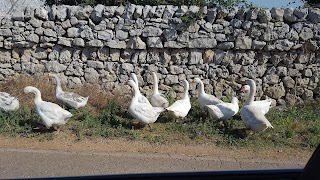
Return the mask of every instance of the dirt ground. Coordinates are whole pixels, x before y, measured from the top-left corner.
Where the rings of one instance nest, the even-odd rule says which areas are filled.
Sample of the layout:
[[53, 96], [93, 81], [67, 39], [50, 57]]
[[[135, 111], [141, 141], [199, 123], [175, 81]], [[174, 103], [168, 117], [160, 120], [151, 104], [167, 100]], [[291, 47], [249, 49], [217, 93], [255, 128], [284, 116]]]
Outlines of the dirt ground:
[[193, 145], [171, 144], [153, 144], [146, 142], [136, 141], [132, 141], [121, 139], [102, 139], [89, 140], [89, 139], [77, 141], [71, 138], [66, 137], [66, 135], [58, 134], [52, 141], [41, 141], [30, 138], [20, 137], [10, 137], [0, 136], [0, 148], [21, 149], [50, 150], [54, 150], [70, 152], [82, 152], [115, 153], [136, 153], [159, 154], [181, 155], [197, 157], [207, 157], [205, 156], [215, 157], [247, 159], [254, 158], [258, 158], [272, 160], [299, 160], [307, 162], [313, 151], [307, 150], [288, 148], [272, 148], [261, 150], [257, 150], [241, 148], [232, 148], [220, 147], [213, 145]]

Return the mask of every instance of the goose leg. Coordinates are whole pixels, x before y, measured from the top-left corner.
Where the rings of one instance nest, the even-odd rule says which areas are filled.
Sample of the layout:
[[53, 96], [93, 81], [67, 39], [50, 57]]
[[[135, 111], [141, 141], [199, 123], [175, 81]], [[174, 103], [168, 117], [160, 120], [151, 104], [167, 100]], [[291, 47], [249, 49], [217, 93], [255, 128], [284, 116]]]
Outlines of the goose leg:
[[54, 134], [59, 134], [60, 132], [59, 126], [55, 125], [52, 126], [55, 131], [54, 130]]
[[225, 131], [228, 131], [229, 129], [229, 124], [224, 120], [222, 121], [224, 126]]
[[32, 129], [40, 131], [44, 131], [48, 130], [48, 128], [42, 124], [40, 124], [36, 127]]
[[250, 135], [252, 135], [256, 133], [250, 129], [252, 128], [244, 128], [244, 131]]

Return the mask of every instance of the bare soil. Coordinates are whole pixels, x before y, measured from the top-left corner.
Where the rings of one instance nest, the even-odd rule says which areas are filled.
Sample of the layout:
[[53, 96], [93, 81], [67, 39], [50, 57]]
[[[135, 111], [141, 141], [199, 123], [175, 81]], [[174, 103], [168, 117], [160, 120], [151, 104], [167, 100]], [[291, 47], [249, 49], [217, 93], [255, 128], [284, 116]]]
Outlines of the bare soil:
[[205, 157], [207, 156], [214, 157], [244, 159], [254, 159], [258, 158], [272, 160], [279, 160], [307, 162], [310, 157], [311, 157], [312, 151], [308, 150], [288, 148], [270, 148], [261, 150], [253, 149], [239, 148], [221, 147], [213, 145], [193, 145], [171, 144], [157, 144], [139, 141], [131, 141], [123, 139], [93, 139], [95, 140], [88, 139], [77, 141], [69, 137], [65, 134], [56, 134], [53, 140], [47, 141], [40, 141], [32, 138], [20, 137], [14, 137], [0, 136], [0, 148], [21, 149], [51, 150], [65, 151], [70, 152], [115, 153], [135, 153], [158, 154], [183, 155], [197, 157]]

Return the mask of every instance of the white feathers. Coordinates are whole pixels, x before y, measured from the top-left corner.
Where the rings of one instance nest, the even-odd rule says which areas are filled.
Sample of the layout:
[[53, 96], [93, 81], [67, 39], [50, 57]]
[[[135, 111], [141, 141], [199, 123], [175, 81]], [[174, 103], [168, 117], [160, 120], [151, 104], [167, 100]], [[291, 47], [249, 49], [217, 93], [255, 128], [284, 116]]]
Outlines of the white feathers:
[[164, 96], [165, 95], [160, 94], [158, 90], [158, 80], [157, 76], [155, 72], [152, 72], [152, 74], [154, 82], [153, 91], [152, 95], [150, 99], [151, 104], [156, 107], [161, 107], [165, 108], [169, 106], [169, 102], [168, 101]]
[[151, 105], [151, 104], [147, 98], [141, 94], [139, 88], [138, 81], [137, 77], [135, 73], [131, 73], [131, 77], [133, 80], [137, 88], [136, 88], [135, 92], [138, 99], [138, 102], [141, 103], [145, 103], [149, 105]]
[[184, 93], [182, 99], [178, 100], [175, 102], [170, 106], [166, 108], [167, 110], [171, 112], [177, 117], [184, 118], [188, 113], [191, 108], [191, 105], [188, 90], [189, 92], [189, 84], [187, 80], [185, 80], [183, 81], [184, 87]]
[[151, 105], [147, 103], [141, 102], [140, 103], [138, 99], [139, 97], [138, 88], [133, 80], [129, 80], [128, 84], [131, 86], [134, 92], [131, 102], [129, 106], [128, 111], [131, 115], [139, 121], [144, 124], [147, 124], [154, 123], [157, 119], [160, 114], [160, 113], [164, 111], [164, 109], [160, 107], [154, 107]]
[[19, 102], [17, 98], [12, 96], [9, 94], [5, 92], [0, 92], [0, 110], [5, 112], [17, 110], [19, 107]]
[[198, 101], [202, 110], [207, 111], [206, 106], [207, 105], [213, 105], [224, 102], [222, 101], [216, 97], [212, 95], [205, 93], [204, 89], [204, 85], [200, 78], [196, 78], [193, 80], [197, 83], [198, 95]]
[[[270, 108], [271, 108], [272, 100], [270, 99], [265, 99], [267, 100], [254, 101], [253, 100], [252, 105], [257, 106], [264, 115], [269, 112]], [[250, 87], [249, 85], [245, 85], [241, 90], [249, 94], [250, 92]]]
[[55, 78], [56, 84], [56, 98], [62, 103], [69, 107], [77, 109], [86, 105], [89, 97], [84, 97], [72, 92], [65, 92], [62, 90], [60, 80], [57, 75], [53, 74], [50, 74], [50, 76]]
[[221, 120], [227, 120], [234, 116], [239, 110], [238, 99], [235, 97], [234, 96], [231, 103], [227, 103], [225, 102], [219, 103], [215, 105], [206, 105], [209, 113], [214, 119]]
[[69, 118], [73, 115], [68, 111], [65, 110], [55, 103], [43, 101], [41, 98], [41, 94], [39, 90], [37, 88], [30, 86], [28, 86], [24, 88], [24, 92], [26, 93], [30, 93], [30, 92], [34, 93], [35, 97], [34, 96], [34, 101], [36, 108], [36, 110], [40, 117], [44, 125], [48, 128], [52, 127], [53, 126], [58, 126], [66, 123]]
[[244, 105], [241, 109], [241, 117], [246, 127], [251, 129], [254, 131], [258, 132], [263, 131], [268, 128], [274, 128], [264, 115], [258, 106], [254, 105], [253, 102], [254, 97], [256, 89], [256, 85], [254, 80], [249, 79], [248, 81], [247, 79], [247, 83], [250, 87], [250, 91], [249, 95], [246, 100]]

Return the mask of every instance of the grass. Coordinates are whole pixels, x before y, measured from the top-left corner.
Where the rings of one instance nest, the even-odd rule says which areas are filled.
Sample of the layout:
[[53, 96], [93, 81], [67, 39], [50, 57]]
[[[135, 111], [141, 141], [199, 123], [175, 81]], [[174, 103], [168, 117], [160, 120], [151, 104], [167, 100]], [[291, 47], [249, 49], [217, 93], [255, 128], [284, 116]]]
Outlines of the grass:
[[[61, 132], [70, 134], [77, 140], [101, 138], [124, 138], [130, 140], [140, 140], [155, 143], [212, 144], [223, 146], [258, 148], [281, 147], [314, 149], [320, 142], [320, 103], [316, 102], [312, 104], [301, 105], [290, 108], [283, 112], [273, 109], [266, 115], [275, 129], [269, 129], [263, 132], [253, 134], [245, 130], [239, 114], [238, 114], [228, 121], [227, 126], [220, 122], [214, 120], [201, 110], [196, 100], [192, 97], [192, 108], [187, 117], [181, 120], [172, 119], [166, 114], [162, 114], [157, 122], [151, 125], [151, 129], [140, 124], [128, 114], [127, 109], [130, 98], [123, 96], [111, 96], [100, 90], [89, 86], [90, 90], [79, 92], [90, 96], [88, 105], [77, 110], [73, 109], [68, 109], [74, 116], [69, 120], [67, 124], [61, 127]], [[33, 97], [19, 92], [15, 92], [9, 88], [14, 86], [21, 90], [25, 85], [31, 85], [38, 86], [43, 94], [43, 99], [57, 103], [54, 98], [54, 86], [49, 81], [45, 81], [46, 77], [34, 80], [25, 78], [23, 82], [9, 82], [4, 86], [6, 91], [18, 97], [20, 101], [21, 106], [19, 110], [7, 113], [0, 112], [0, 134], [12, 136], [18, 136], [30, 138], [41, 141], [53, 140], [56, 136], [50, 131], [39, 131], [37, 128], [41, 121], [34, 108]], [[44, 82], [39, 87], [38, 81]]]

